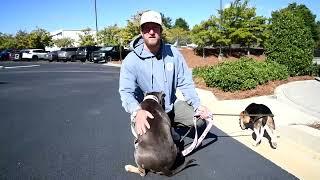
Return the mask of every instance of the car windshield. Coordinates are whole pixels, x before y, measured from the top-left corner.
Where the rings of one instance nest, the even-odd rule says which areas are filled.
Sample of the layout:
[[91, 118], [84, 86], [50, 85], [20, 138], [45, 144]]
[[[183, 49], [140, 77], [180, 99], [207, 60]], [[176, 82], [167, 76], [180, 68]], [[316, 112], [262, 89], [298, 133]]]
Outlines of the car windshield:
[[112, 50], [113, 47], [103, 47], [99, 50], [105, 51], [109, 51]]

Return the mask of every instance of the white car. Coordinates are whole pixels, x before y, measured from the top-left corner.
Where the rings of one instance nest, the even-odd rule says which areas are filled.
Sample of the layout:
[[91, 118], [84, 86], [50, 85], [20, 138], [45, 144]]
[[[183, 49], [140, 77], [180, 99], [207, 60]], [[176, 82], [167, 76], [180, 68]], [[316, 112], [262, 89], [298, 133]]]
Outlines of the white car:
[[27, 49], [23, 51], [22, 55], [22, 59], [31, 59], [33, 60], [44, 59], [46, 54], [48, 53], [42, 49]]

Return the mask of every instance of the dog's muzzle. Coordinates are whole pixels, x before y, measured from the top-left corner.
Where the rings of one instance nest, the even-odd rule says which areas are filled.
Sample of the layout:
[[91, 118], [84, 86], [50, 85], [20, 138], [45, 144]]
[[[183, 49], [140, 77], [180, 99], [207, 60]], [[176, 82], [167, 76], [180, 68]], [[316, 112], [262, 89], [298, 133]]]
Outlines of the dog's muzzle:
[[243, 131], [244, 129], [245, 131], [246, 127], [241, 119], [239, 119], [239, 125]]

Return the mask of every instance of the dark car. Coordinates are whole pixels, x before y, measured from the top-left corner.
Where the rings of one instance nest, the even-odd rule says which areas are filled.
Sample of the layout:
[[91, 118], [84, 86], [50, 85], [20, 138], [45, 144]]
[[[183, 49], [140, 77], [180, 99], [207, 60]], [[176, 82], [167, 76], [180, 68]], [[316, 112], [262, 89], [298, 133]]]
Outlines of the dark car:
[[[100, 50], [96, 51], [93, 52], [92, 55], [93, 62], [96, 63], [103, 61], [104, 62], [108, 62], [114, 60], [119, 60], [125, 58], [125, 57], [129, 52], [129, 51], [125, 49], [121, 46], [121, 49], [120, 46], [105, 46], [107, 47], [102, 47]], [[121, 54], [121, 59], [120, 56], [120, 52]]]
[[63, 60], [65, 62], [70, 60], [71, 61], [75, 61], [76, 59], [76, 52], [78, 48], [76, 47], [68, 47], [64, 48], [60, 48], [62, 49], [57, 52], [58, 56], [58, 60]]
[[5, 60], [10, 60], [10, 52], [13, 50], [7, 49], [6, 50], [0, 51], [0, 60], [4, 61]]
[[76, 55], [76, 59], [81, 61], [84, 62], [87, 60], [88, 61], [89, 61], [92, 59], [90, 58], [93, 51], [96, 51], [100, 49], [102, 47], [96, 46], [82, 46], [84, 47], [79, 47], [77, 50]]
[[54, 61], [58, 61], [58, 50], [49, 52], [45, 55], [45, 59], [49, 61], [50, 62]]

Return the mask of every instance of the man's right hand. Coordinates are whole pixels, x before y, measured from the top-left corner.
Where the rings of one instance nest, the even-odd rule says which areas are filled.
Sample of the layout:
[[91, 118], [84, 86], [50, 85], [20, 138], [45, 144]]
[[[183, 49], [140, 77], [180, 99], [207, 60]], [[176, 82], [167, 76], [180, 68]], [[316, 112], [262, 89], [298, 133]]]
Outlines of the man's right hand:
[[140, 135], [144, 134], [144, 132], [145, 134], [147, 129], [146, 128], [150, 129], [150, 126], [147, 120], [148, 117], [152, 119], [154, 118], [152, 114], [149, 112], [145, 110], [140, 109], [137, 113], [135, 119], [135, 124], [136, 132]]

